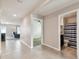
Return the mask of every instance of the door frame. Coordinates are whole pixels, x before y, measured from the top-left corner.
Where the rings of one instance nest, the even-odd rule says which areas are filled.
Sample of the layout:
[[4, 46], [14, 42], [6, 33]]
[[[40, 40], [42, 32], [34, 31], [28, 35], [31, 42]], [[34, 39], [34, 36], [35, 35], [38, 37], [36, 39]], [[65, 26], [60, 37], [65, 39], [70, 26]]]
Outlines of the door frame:
[[[59, 39], [59, 49], [61, 51], [61, 39], [60, 39], [60, 35], [61, 34], [60, 31], [61, 29], [60, 29], [60, 25], [62, 25], [63, 24], [63, 18], [66, 15], [74, 12], [78, 12], [79, 9], [74, 9], [74, 10], [63, 13], [58, 16], [58, 39]], [[78, 41], [78, 35], [77, 35], [77, 41]], [[59, 22], [62, 21], [62, 24]], [[78, 18], [77, 19], [76, 21], [78, 21]], [[78, 22], [77, 22], [77, 25], [78, 25]], [[77, 26], [77, 29], [78, 29], [78, 26]], [[78, 42], [77, 45], [78, 45]], [[76, 14], [78, 14], [76, 13]], [[77, 32], [78, 33], [78, 31]], [[78, 17], [78, 16], [77, 16]]]
[[[44, 36], [43, 29], [44, 31], [43, 27], [44, 29], [43, 23], [44, 25], [44, 20], [42, 19], [37, 18], [33, 17], [31, 19], [31, 25], [32, 27], [33, 25], [34, 18], [35, 19], [41, 20], [41, 25], [42, 29], [41, 27], [42, 32], [41, 30], [42, 34], [41, 32], [42, 39], [41, 40], [41, 46], [43, 43], [43, 34]], [[34, 44], [33, 41], [33, 37], [32, 33], [33, 35], [32, 28], [31, 26], [31, 47], [31, 48], [35, 47], [32, 45]]]
[[79, 59], [79, 9], [77, 9], [77, 59]]

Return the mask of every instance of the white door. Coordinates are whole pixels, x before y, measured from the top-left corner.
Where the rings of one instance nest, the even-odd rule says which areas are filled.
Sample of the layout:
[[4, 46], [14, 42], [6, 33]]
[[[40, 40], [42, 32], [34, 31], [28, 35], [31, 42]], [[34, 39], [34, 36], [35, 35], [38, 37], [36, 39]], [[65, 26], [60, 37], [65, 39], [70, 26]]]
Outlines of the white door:
[[41, 38], [39, 42], [37, 42], [37, 46], [40, 42], [40, 46], [43, 42], [43, 20], [41, 19], [33, 19], [32, 22], [32, 42], [31, 43], [33, 48], [35, 44], [34, 38], [36, 40], [35, 38], [39, 37], [38, 38], [40, 37]]

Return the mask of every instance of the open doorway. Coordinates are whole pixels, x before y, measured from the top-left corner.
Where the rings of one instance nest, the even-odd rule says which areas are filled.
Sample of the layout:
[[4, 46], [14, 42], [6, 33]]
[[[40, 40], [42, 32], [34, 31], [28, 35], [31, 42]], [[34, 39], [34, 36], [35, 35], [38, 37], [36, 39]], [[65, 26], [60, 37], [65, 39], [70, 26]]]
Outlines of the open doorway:
[[35, 47], [41, 45], [42, 43], [43, 36], [42, 31], [42, 25], [43, 27], [42, 22], [44, 22], [40, 19], [37, 19], [37, 18], [33, 20], [32, 25], [33, 31], [32, 35], [33, 43], [33, 47]]
[[1, 24], [1, 41], [12, 40], [20, 39], [20, 26], [16, 25], [8, 24]]
[[70, 57], [70, 59], [73, 59], [71, 58], [76, 59], [77, 57], [77, 36], [76, 38], [77, 34], [77, 12], [75, 10], [74, 12], [68, 13], [64, 15], [63, 14], [60, 18], [60, 40], [61, 44], [60, 42], [61, 46], [61, 49], [62, 53], [65, 53], [63, 54]]

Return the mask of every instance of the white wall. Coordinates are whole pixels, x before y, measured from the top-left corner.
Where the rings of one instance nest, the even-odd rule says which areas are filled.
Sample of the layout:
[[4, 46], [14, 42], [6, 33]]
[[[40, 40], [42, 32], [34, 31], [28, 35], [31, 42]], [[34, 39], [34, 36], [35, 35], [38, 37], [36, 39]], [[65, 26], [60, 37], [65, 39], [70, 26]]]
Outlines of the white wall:
[[59, 48], [59, 41], [57, 37], [58, 37], [58, 33], [57, 35], [58, 31], [57, 28], [58, 30], [58, 25], [57, 27], [58, 23], [58, 19], [56, 15], [55, 17], [45, 17], [44, 24], [44, 41], [43, 39], [44, 42], [43, 43], [47, 45], [51, 46], [55, 48]]
[[58, 16], [63, 13], [73, 10], [79, 8], [79, 3], [77, 4], [75, 4], [60, 10], [53, 13], [44, 17], [44, 40], [43, 44], [44, 44], [55, 49], [60, 50], [60, 46], [59, 48], [60, 44], [59, 45], [60, 42], [58, 34]]
[[28, 15], [23, 19], [20, 29], [21, 28], [20, 32], [21, 30], [21, 38], [20, 38], [22, 42], [23, 43], [29, 47], [31, 48], [31, 17], [32, 16]]

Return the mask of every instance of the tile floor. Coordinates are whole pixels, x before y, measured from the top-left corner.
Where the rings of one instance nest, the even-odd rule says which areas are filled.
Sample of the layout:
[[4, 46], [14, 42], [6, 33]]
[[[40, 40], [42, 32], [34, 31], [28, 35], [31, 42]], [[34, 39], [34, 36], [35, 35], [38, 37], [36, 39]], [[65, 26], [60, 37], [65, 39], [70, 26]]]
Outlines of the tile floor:
[[[76, 59], [75, 55], [74, 56], [72, 54], [69, 54], [69, 55], [67, 53], [66, 54], [61, 52], [58, 52], [54, 50], [45, 46], [38, 46], [33, 48], [33, 49], [31, 49], [26, 46], [20, 42], [20, 40], [7, 40], [6, 42], [1, 42], [1, 59]], [[63, 50], [64, 52], [66, 51], [67, 52], [66, 50]], [[68, 56], [67, 56], [68, 55]], [[71, 55], [71, 56], [70, 56]]]

